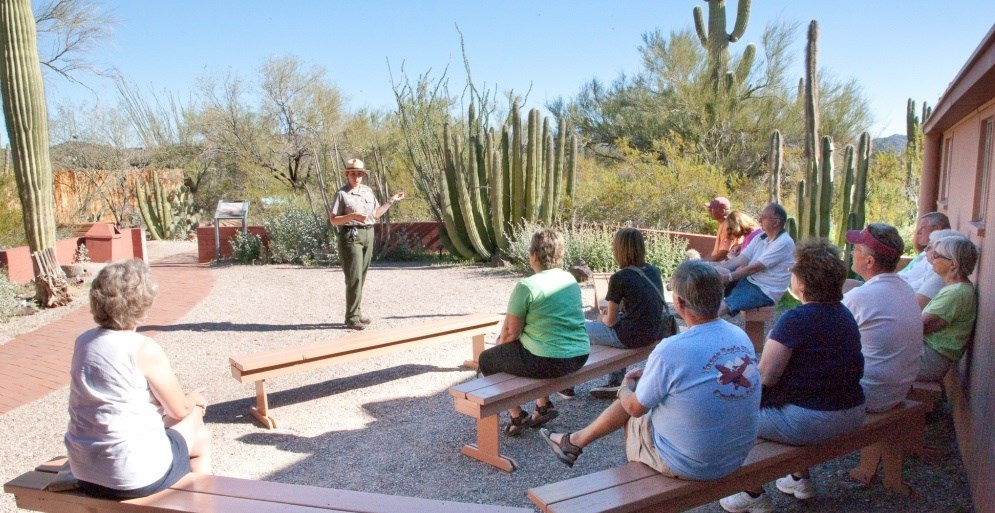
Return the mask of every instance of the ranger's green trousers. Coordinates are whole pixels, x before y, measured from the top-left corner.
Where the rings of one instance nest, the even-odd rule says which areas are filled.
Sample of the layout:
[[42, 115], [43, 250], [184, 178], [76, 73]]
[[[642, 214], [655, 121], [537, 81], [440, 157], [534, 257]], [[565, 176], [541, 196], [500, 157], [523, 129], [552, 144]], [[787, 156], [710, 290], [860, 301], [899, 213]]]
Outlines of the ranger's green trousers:
[[346, 306], [344, 323], [349, 324], [360, 324], [362, 295], [366, 274], [372, 259], [374, 248], [374, 230], [372, 226], [368, 228], [356, 228], [346, 227], [340, 230], [338, 240], [340, 258], [345, 281], [346, 295]]

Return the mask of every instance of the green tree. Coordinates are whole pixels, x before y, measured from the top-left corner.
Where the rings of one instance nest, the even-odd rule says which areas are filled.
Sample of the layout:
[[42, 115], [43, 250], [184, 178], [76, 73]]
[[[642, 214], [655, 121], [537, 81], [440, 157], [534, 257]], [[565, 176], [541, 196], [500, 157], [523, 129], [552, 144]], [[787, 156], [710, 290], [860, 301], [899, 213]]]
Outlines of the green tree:
[[[222, 77], [202, 77], [199, 89], [201, 110], [197, 115], [196, 125], [203, 142], [203, 150], [210, 158], [213, 177], [217, 179], [215, 193], [258, 200], [263, 197], [277, 197], [285, 193], [305, 196], [317, 215], [313, 194], [317, 161], [326, 172], [326, 176], [333, 176], [343, 158], [341, 154], [341, 130], [347, 119], [343, 111], [341, 94], [326, 78], [324, 70], [318, 66], [307, 66], [294, 56], [271, 59], [261, 66], [259, 90], [250, 90], [243, 79], [230, 73]], [[258, 104], [249, 103], [249, 97], [258, 97]]]
[[727, 176], [717, 167], [694, 157], [685, 157], [685, 152], [669, 146], [677, 146], [681, 142], [672, 140], [660, 141], [658, 151], [670, 152], [677, 156], [664, 165], [651, 153], [641, 152], [631, 146], [623, 139], [618, 144], [620, 161], [612, 162], [606, 166], [587, 158], [580, 167], [579, 178], [584, 187], [579, 187], [575, 215], [579, 220], [601, 223], [625, 223], [640, 227], [700, 232], [709, 230], [708, 221], [700, 207], [717, 193], [726, 193]]
[[[624, 138], [630, 146], [641, 152], [654, 153], [664, 163], [675, 157], [662, 152], [658, 140], [679, 137], [684, 143], [677, 146], [732, 176], [740, 174], [758, 178], [765, 173], [768, 141], [774, 129], [780, 129], [788, 146], [801, 144], [804, 127], [802, 104], [798, 97], [797, 78], [789, 76], [787, 71], [792, 62], [791, 44], [797, 39], [798, 24], [775, 20], [766, 25], [760, 46], [762, 58], [753, 62], [748, 72], [737, 73], [743, 79], [730, 82], [731, 90], [715, 92], [707, 53], [691, 30], [672, 31], [666, 38], [659, 30], [645, 34], [639, 50], [643, 58], [642, 69], [634, 75], [621, 74], [609, 87], [596, 80], [586, 83], [575, 98], [551, 102], [548, 107], [557, 117], [566, 117], [584, 137], [586, 146], [596, 155], [617, 160], [617, 142]], [[870, 111], [856, 81], [839, 82], [823, 71], [821, 81], [822, 133], [833, 137], [839, 146], [854, 142], [861, 129], [870, 123]], [[735, 70], [751, 60], [742, 53], [730, 55], [727, 69]]]
[[874, 152], [872, 155], [867, 188], [866, 216], [867, 222], [885, 222], [901, 228], [915, 224], [917, 207], [916, 197], [911, 197], [906, 194], [906, 165], [904, 157], [893, 152]]

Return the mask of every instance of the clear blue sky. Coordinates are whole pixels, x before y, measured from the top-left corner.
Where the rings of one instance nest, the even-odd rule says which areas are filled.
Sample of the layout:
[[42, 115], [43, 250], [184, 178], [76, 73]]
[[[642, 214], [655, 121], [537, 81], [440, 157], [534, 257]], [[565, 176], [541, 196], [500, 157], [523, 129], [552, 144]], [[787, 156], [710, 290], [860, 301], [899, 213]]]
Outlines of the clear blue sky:
[[[705, 1], [679, 0], [478, 2], [430, 1], [218, 0], [124, 1], [96, 0], [120, 20], [112, 39], [91, 54], [100, 65], [116, 67], [130, 82], [159, 91], [167, 90], [185, 98], [193, 91], [198, 76], [231, 70], [243, 78], [257, 80], [259, 67], [269, 56], [296, 55], [305, 63], [323, 66], [330, 80], [347, 96], [349, 108], [395, 106], [387, 68], [388, 58], [396, 73], [402, 63], [412, 77], [431, 70], [437, 75], [449, 64], [452, 85], [464, 83], [457, 25], [461, 28], [476, 83], [523, 92], [533, 85], [528, 105], [538, 107], [559, 96], [574, 96], [582, 84], [594, 77], [610, 82], [622, 72], [633, 74], [641, 70], [638, 51], [642, 34], [659, 28], [663, 33], [693, 27], [691, 9]], [[764, 25], [775, 18], [799, 22], [796, 74], [801, 77], [805, 30], [812, 18], [820, 22], [820, 67], [840, 79], [858, 78], [870, 102], [877, 123], [870, 129], [874, 137], [905, 132], [905, 106], [908, 98], [934, 104], [995, 22], [995, 3], [989, 0], [936, 1], [839, 0], [835, 1], [754, 0], [747, 34], [732, 48], [738, 53], [748, 41], [759, 44]], [[78, 104], [116, 103], [113, 86], [106, 80], [86, 75], [82, 79], [98, 93], [51, 78], [48, 87], [49, 107], [68, 101]], [[730, 30], [735, 16], [736, 0], [728, 0]]]

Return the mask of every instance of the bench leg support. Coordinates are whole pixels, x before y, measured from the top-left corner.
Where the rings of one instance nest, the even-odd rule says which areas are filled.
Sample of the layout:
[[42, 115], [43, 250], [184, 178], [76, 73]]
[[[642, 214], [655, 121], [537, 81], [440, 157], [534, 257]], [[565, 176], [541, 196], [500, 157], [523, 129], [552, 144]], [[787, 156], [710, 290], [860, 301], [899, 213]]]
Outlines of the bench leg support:
[[891, 441], [882, 443], [882, 459], [884, 474], [883, 484], [885, 489], [896, 492], [903, 496], [908, 496], [912, 494], [911, 488], [903, 481], [902, 476], [904, 457], [904, 444]]
[[465, 445], [460, 451], [465, 455], [491, 465], [506, 472], [511, 472], [515, 470], [517, 465], [513, 459], [500, 455], [499, 430], [499, 415], [492, 415], [476, 421], [477, 427], [477, 443]]
[[480, 354], [484, 351], [485, 345], [485, 335], [480, 334], [474, 336], [472, 339], [472, 349], [473, 355], [472, 360], [467, 360], [463, 362], [463, 367], [473, 370], [478, 370], [478, 363]]
[[274, 429], [278, 426], [276, 420], [268, 415], [268, 401], [265, 388], [265, 380], [259, 380], [255, 382], [256, 386], [256, 406], [250, 408], [250, 414], [264, 427], [268, 429]]
[[882, 455], [883, 448], [881, 444], [875, 444], [861, 449], [858, 466], [849, 472], [849, 476], [865, 485], [870, 485], [876, 474]]
[[884, 488], [904, 496], [912, 495], [912, 489], [902, 480], [902, 474], [904, 459], [904, 444], [900, 441], [889, 441], [877, 443], [862, 449], [860, 453], [860, 461], [857, 467], [850, 471], [850, 477], [866, 485], [871, 485], [876, 475], [879, 462], [883, 463], [884, 478], [883, 483]]

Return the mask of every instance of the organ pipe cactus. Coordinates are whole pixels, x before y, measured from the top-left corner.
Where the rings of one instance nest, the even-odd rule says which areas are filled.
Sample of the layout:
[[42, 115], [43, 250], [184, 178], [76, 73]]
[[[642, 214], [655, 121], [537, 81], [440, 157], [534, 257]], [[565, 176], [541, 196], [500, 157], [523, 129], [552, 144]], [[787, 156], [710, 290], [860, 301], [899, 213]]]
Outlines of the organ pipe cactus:
[[[578, 143], [563, 121], [559, 125], [560, 133], [553, 135], [548, 119], [541, 123], [538, 109], [529, 111], [527, 126], [522, 127], [516, 101], [510, 114], [511, 127], [502, 126], [499, 140], [495, 130], [478, 127], [466, 129], [469, 136], [465, 139], [455, 134], [452, 126], [445, 124], [443, 134], [445, 147], [442, 152], [444, 172], [442, 177], [443, 221], [452, 250], [465, 258], [487, 259], [508, 246], [507, 234], [512, 226], [527, 221], [540, 221], [548, 225], [557, 218], [562, 202], [563, 174], [567, 174], [568, 194], [572, 194], [572, 177], [576, 172]], [[467, 120], [475, 119], [471, 110]]]
[[818, 161], [819, 129], [820, 120], [818, 80], [817, 71], [817, 52], [818, 24], [814, 19], [810, 24], [808, 34], [808, 42], [806, 47], [804, 108], [805, 112], [805, 152], [807, 184], [806, 215], [798, 218], [801, 224], [799, 235], [803, 238], [817, 233], [819, 227], [818, 222], [820, 191]]
[[768, 156], [768, 168], [770, 173], [769, 196], [769, 203], [780, 203], [781, 199], [781, 184], [783, 177], [783, 144], [781, 132], [776, 129], [772, 134]]
[[157, 174], [152, 171], [150, 179], [136, 184], [136, 196], [138, 205], [149, 235], [155, 240], [171, 239], [173, 222], [171, 209], [167, 195]]

